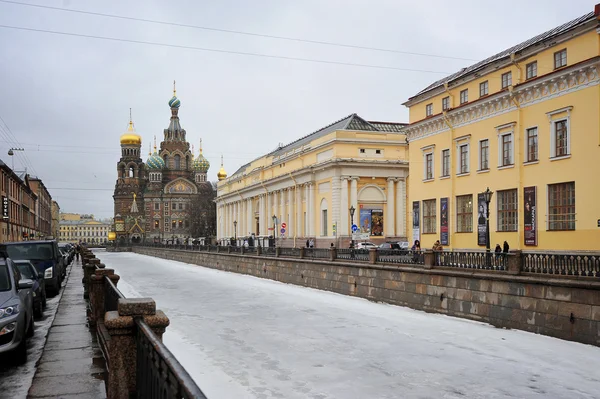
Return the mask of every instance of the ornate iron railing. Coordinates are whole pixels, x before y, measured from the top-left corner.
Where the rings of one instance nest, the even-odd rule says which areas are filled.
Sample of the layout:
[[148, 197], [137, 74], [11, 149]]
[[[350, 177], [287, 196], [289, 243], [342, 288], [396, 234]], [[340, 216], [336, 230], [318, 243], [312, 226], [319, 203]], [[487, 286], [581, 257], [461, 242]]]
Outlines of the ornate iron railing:
[[124, 296], [113, 283], [108, 276], [104, 276], [105, 294], [104, 308], [105, 312], [112, 311], [118, 311], [118, 300], [121, 298], [125, 298]]
[[136, 318], [137, 334], [136, 344], [137, 348], [136, 387], [138, 398], [178, 398], [190, 399], [195, 398], [206, 399], [205, 395], [190, 376], [173, 355], [141, 318]]
[[241, 247], [237, 246], [230, 246], [229, 249], [230, 247], [229, 251], [232, 253], [240, 253], [241, 251]]
[[522, 263], [522, 271], [531, 273], [557, 275], [570, 276], [593, 277], [600, 277], [600, 254], [582, 254], [578, 255], [560, 254], [524, 253], [521, 254]]
[[475, 251], [434, 251], [434, 266], [454, 267], [459, 268], [475, 269], [498, 270], [507, 270], [507, 256], [503, 253], [498, 253]]
[[369, 261], [369, 249], [353, 249], [341, 248], [337, 250], [337, 258], [340, 259], [356, 261]]
[[275, 247], [263, 247], [262, 250], [262, 254], [266, 256], [274, 256], [276, 255], [276, 251]]
[[392, 249], [377, 249], [377, 261], [381, 263], [406, 264], [411, 264], [424, 265], [424, 256], [422, 251], [415, 251]]
[[294, 257], [299, 258], [300, 256], [300, 250], [299, 248], [287, 247], [280, 247], [280, 256], [285, 257]]
[[304, 251], [304, 258], [323, 259], [328, 259], [330, 256], [330, 250], [325, 248], [305, 248]]

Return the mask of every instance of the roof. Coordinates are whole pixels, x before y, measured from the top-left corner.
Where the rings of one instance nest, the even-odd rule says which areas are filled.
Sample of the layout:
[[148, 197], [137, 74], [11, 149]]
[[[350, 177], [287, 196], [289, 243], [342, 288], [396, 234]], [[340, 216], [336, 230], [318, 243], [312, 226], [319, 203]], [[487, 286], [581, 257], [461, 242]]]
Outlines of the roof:
[[409, 101], [414, 98], [428, 91], [429, 91], [474, 72], [480, 70], [494, 62], [501, 60], [505, 58], [509, 58], [512, 53], [516, 53], [535, 45], [545, 40], [555, 37], [597, 18], [594, 12], [590, 12], [578, 18], [536, 36], [485, 59], [444, 78], [439, 80], [428, 86], [415, 95], [409, 98]]
[[407, 124], [388, 122], [370, 122], [353, 113], [314, 132], [300, 138], [284, 146], [280, 146], [274, 150], [240, 167], [232, 176], [244, 172], [249, 165], [256, 160], [268, 156], [277, 156], [285, 154], [291, 150], [302, 146], [312, 141], [325, 136], [335, 131], [342, 130], [370, 131], [373, 132], [393, 132], [398, 133]]

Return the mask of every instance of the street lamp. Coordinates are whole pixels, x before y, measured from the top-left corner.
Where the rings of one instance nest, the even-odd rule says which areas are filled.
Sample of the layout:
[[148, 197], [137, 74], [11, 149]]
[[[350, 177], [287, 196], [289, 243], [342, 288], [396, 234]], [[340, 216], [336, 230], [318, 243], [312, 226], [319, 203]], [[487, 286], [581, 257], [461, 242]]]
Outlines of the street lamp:
[[349, 208], [349, 209], [351, 220], [351, 232], [352, 236], [351, 243], [352, 248], [354, 247], [354, 243], [352, 227], [354, 225], [353, 220], [354, 215], [355, 211], [355, 209], [353, 205]]
[[237, 247], [237, 221], [235, 220], [233, 221], [234, 229], [234, 240], [236, 244]]
[[24, 151], [24, 148], [10, 148], [8, 152], [8, 154], [11, 158], [12, 164], [12, 169], [14, 172], [14, 151]]
[[488, 267], [491, 261], [490, 256], [490, 238], [489, 217], [490, 211], [489, 204], [490, 204], [493, 193], [488, 187], [485, 192], [482, 193], [484, 200], [486, 204], [486, 247], [487, 257]]
[[277, 238], [276, 240], [277, 234], [277, 219], [276, 215], [273, 215], [272, 218], [274, 229], [274, 233], [273, 235], [275, 248], [277, 245]]

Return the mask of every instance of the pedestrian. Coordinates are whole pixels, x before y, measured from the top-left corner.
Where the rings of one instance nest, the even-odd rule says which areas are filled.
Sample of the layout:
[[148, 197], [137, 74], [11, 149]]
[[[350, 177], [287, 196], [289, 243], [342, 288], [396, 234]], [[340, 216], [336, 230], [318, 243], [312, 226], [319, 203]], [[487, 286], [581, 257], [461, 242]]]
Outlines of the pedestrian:
[[310, 248], [314, 248], [314, 241], [311, 237], [310, 242]]
[[79, 261], [80, 256], [81, 248], [79, 243], [77, 243], [75, 247], [75, 251], [76, 259]]
[[500, 244], [497, 244], [495, 248], [495, 251], [494, 251], [498, 256], [502, 251], [502, 247], [501, 249]]
[[310, 246], [310, 241], [308, 238], [306, 241], [306, 248], [309, 248]]
[[421, 248], [419, 240], [415, 240], [413, 245], [411, 248], [411, 250], [413, 254], [413, 261], [414, 263], [418, 263], [420, 255]]
[[436, 241], [433, 246], [432, 249], [435, 253], [435, 265], [438, 266], [441, 264], [441, 253], [443, 250], [443, 248], [439, 240], [436, 240]]
[[509, 245], [507, 241], [504, 241], [503, 248], [503, 252], [504, 254], [508, 254], [509, 250]]
[[331, 243], [330, 246], [330, 248], [334, 248], [334, 243]]

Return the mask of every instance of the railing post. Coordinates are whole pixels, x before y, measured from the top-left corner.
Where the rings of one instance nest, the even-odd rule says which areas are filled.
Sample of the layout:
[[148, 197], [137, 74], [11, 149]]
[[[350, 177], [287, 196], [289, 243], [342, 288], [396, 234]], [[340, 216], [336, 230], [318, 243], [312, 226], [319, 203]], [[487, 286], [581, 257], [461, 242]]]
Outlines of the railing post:
[[332, 262], [336, 260], [337, 256], [337, 249], [334, 247], [330, 247], [329, 260]]
[[299, 257], [300, 259], [304, 259], [305, 257], [305, 247], [300, 247], [299, 250]]
[[84, 299], [89, 299], [89, 294], [90, 278], [96, 269], [100, 264], [100, 260], [94, 257], [94, 258], [89, 259], [87, 263], [84, 267], [84, 276], [82, 281], [84, 286]]
[[227, 253], [231, 253], [231, 247], [229, 244], [227, 247]]
[[114, 274], [114, 269], [99, 268], [95, 270], [95, 273], [90, 276], [90, 290], [89, 294], [90, 306], [90, 311], [88, 315], [88, 321], [90, 326], [95, 326], [98, 319], [103, 321], [105, 312], [105, 281], [104, 276], [107, 276], [116, 286], [120, 278], [119, 275]]
[[259, 257], [262, 253], [262, 248], [261, 246], [257, 246], [256, 248], [256, 252]]
[[107, 399], [127, 399], [136, 395], [136, 387], [137, 349], [136, 340], [136, 331], [134, 318], [142, 317], [144, 321], [156, 334], [158, 338], [162, 340], [162, 335], [169, 324], [169, 320], [163, 312], [157, 309], [153, 298], [136, 298], [134, 299], [119, 299], [117, 311], [106, 312], [104, 322], [111, 339], [108, 347], [109, 355], [109, 362], [107, 386]]
[[508, 274], [515, 275], [520, 275], [522, 268], [522, 250], [515, 250], [505, 255], [507, 258], [507, 270]]
[[427, 249], [423, 251], [424, 261], [424, 268], [426, 269], [430, 269], [434, 266], [435, 260], [435, 255], [433, 251], [428, 249]]
[[243, 255], [245, 251], [245, 247], [242, 245], [240, 248], [240, 253]]
[[368, 249], [369, 255], [369, 263], [371, 264], [375, 264], [377, 261], [377, 249], [375, 248], [370, 248]]
[[281, 251], [281, 247], [276, 247], [275, 250], [275, 257], [280, 257]]

